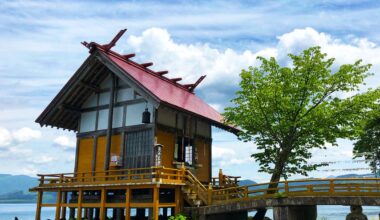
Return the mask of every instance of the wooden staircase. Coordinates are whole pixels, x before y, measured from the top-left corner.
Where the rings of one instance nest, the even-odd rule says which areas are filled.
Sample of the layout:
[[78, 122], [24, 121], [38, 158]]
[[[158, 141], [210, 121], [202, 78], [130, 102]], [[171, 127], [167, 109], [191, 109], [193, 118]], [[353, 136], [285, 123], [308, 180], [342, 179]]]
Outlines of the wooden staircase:
[[186, 186], [185, 184], [182, 188], [182, 192], [184, 193], [184, 197], [187, 202], [192, 206], [201, 206], [208, 205], [208, 195], [209, 189], [204, 186], [189, 170], [186, 170], [185, 180]]

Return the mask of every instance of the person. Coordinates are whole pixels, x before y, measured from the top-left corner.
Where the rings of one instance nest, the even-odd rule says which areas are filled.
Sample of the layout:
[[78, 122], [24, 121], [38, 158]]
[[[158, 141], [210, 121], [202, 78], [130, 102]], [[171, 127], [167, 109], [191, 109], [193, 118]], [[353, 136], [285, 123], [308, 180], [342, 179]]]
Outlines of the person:
[[14, 220], [19, 220], [17, 216], [16, 215]]
[[350, 213], [346, 216], [346, 220], [368, 220], [367, 216], [362, 213], [362, 208], [361, 206], [353, 205], [350, 208], [351, 212], [352, 213]]

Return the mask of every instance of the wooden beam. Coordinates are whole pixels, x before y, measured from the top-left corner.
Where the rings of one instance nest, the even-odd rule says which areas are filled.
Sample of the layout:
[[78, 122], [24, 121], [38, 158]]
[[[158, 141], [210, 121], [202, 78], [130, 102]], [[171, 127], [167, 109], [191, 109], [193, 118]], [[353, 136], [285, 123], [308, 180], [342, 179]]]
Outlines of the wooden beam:
[[160, 75], [161, 76], [162, 76], [169, 73], [169, 71], [157, 71], [156, 73]]
[[147, 62], [149, 63], [145, 63], [139, 64], [142, 66], [145, 68], [146, 68], [153, 65], [153, 62]]
[[76, 107], [70, 106], [65, 104], [61, 104], [59, 108], [65, 110], [75, 113], [79, 114], [80, 112], [81, 114], [81, 109]]
[[[92, 154], [93, 152], [92, 157], [92, 172], [95, 172], [96, 168], [96, 163], [97, 147], [97, 139], [98, 139], [96, 135], [94, 135], [93, 138], [93, 150]], [[94, 176], [94, 173], [93, 174]]]
[[79, 152], [80, 142], [80, 138], [77, 137], [76, 146], [75, 158], [74, 171], [74, 175], [77, 176], [78, 169], [79, 157]]
[[86, 87], [88, 89], [92, 90], [94, 92], [99, 93], [101, 90], [102, 89], [98, 86], [88, 82], [81, 81], [80, 84], [82, 86]]
[[130, 54], [121, 55], [126, 59], [129, 59], [136, 56], [134, 55], [136, 54], [132, 53]]
[[169, 80], [171, 80], [171, 81], [176, 83], [177, 82], [182, 80], [182, 78], [173, 78]]
[[110, 158], [111, 145], [112, 137], [112, 130], [113, 114], [113, 110], [115, 99], [115, 89], [117, 85], [116, 84], [116, 77], [115, 75], [111, 73], [112, 81], [110, 96], [109, 107], [108, 121], [107, 134], [106, 150], [105, 157], [104, 169], [106, 172], [109, 168]]

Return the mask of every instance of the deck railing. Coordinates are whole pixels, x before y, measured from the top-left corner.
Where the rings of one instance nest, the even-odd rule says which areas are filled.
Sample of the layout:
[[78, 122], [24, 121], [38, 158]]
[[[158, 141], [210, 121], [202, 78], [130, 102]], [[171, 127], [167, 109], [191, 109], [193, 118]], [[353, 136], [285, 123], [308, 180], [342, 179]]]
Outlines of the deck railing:
[[123, 169], [106, 171], [84, 172], [73, 173], [51, 174], [38, 174], [40, 183], [39, 186], [47, 186], [64, 185], [68, 186], [70, 185], [91, 184], [114, 183], [145, 183], [149, 182], [158, 183], [167, 183], [176, 184], [184, 182], [184, 174], [185, 170], [160, 167], [152, 167], [148, 168]]

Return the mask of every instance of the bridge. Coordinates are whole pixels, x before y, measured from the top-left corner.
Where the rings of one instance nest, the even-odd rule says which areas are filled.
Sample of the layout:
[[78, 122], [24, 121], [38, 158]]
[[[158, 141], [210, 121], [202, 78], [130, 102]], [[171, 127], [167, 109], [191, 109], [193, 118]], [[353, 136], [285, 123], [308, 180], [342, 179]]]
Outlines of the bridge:
[[316, 205], [337, 205], [360, 206], [364, 205], [369, 206], [380, 206], [380, 178], [340, 178], [338, 179], [311, 179], [287, 181], [282, 181], [278, 182], [278, 187], [274, 188], [267, 188], [274, 183], [264, 183], [232, 187], [228, 187], [221, 189], [210, 190], [207, 205], [203, 206], [186, 208], [186, 212], [192, 215], [203, 216], [208, 219], [220, 219], [239, 218], [245, 211], [249, 211], [272, 207], [274, 212], [274, 219], [316, 219], [317, 212]]
[[[207, 185], [202, 184], [191, 172], [183, 167], [178, 169], [159, 167], [118, 170], [100, 172], [74, 173], [40, 175], [40, 185], [30, 190], [35, 191], [56, 191], [60, 194], [69, 189], [78, 189], [107, 186], [120, 187], [128, 187], [134, 185], [151, 184], [155, 185], [168, 184], [180, 186], [183, 193], [183, 197], [189, 205], [182, 210], [193, 216], [197, 215], [201, 219], [242, 219], [246, 218], [247, 211], [256, 210], [271, 207], [274, 211], [274, 219], [316, 219], [316, 205], [359, 205], [380, 206], [380, 178], [318, 179], [312, 179], [285, 181], [278, 182], [276, 188], [267, 188], [274, 183], [264, 183], [238, 186], [238, 177], [228, 176], [221, 173], [218, 177], [213, 178], [211, 182]], [[124, 207], [129, 206], [124, 198], [119, 197], [120, 202], [108, 203], [102, 189], [101, 195], [91, 195], [91, 204], [86, 203], [87, 195], [80, 196], [69, 201], [58, 199], [56, 204], [44, 204], [40, 195], [37, 210], [37, 214], [42, 207], [56, 207], [58, 212], [66, 207], [99, 207], [101, 211], [105, 207]]]

